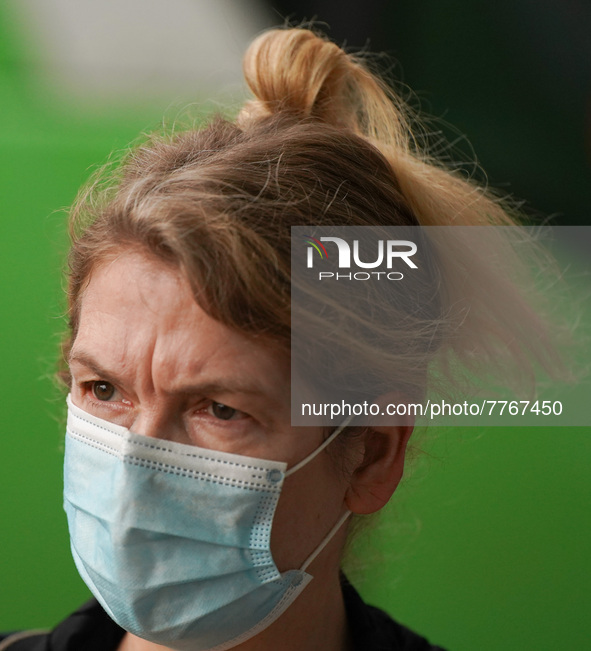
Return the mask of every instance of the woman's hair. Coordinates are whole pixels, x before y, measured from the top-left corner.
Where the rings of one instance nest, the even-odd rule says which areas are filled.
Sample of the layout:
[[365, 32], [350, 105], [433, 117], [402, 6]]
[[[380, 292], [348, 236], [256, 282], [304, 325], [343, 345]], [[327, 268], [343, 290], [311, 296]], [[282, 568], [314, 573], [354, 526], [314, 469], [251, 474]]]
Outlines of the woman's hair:
[[[421, 144], [417, 123], [401, 99], [365, 65], [364, 60], [348, 53], [309, 29], [291, 28], [266, 31], [251, 44], [244, 58], [244, 76], [255, 97], [246, 103], [234, 122], [215, 116], [206, 127], [165, 135], [154, 135], [128, 153], [115, 175], [96, 179], [79, 196], [71, 211], [71, 247], [68, 285], [70, 333], [63, 345], [66, 358], [78, 327], [81, 300], [93, 270], [128, 249], [139, 249], [181, 270], [190, 281], [197, 302], [213, 318], [248, 335], [270, 338], [289, 350], [291, 326], [290, 279], [290, 226], [509, 226], [517, 224], [506, 204], [462, 174], [433, 159]], [[330, 349], [333, 372], [354, 373], [361, 362], [374, 375], [370, 383], [374, 389], [396, 387], [415, 394], [424, 392], [428, 367], [438, 359], [437, 376], [449, 380], [459, 363], [472, 373], [481, 369], [506, 378], [512, 373], [516, 382], [532, 375], [536, 363], [555, 368], [558, 357], [551, 343], [547, 323], [515, 280], [525, 269], [497, 228], [486, 242], [498, 253], [498, 267], [492, 269], [464, 236], [467, 229], [457, 229], [457, 234], [432, 245], [434, 263], [423, 280], [414, 307], [392, 301], [377, 312], [357, 316], [341, 333], [345, 356], [331, 346], [331, 331], [310, 323], [317, 352]]]

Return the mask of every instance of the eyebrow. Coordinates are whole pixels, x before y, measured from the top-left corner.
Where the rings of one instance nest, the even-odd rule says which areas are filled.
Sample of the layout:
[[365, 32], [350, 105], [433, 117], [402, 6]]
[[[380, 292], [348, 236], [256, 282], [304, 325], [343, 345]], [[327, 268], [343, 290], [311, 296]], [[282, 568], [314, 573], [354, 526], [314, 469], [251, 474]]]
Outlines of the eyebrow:
[[121, 384], [120, 380], [104, 369], [94, 360], [92, 356], [81, 351], [77, 351], [70, 354], [68, 358], [68, 365], [70, 366], [74, 363], [78, 363], [84, 366], [103, 379], [113, 384]]
[[[233, 379], [225, 379], [201, 383], [189, 384], [178, 388], [170, 393], [188, 395], [189, 394], [196, 393], [207, 395], [213, 393], [238, 393], [261, 397], [275, 401], [277, 399], [268, 393], [263, 387], [242, 383]], [[124, 382], [113, 374], [100, 366], [90, 354], [83, 351], [73, 351], [68, 358], [68, 364], [77, 363], [81, 364], [90, 370], [102, 379], [116, 385], [120, 385]]]

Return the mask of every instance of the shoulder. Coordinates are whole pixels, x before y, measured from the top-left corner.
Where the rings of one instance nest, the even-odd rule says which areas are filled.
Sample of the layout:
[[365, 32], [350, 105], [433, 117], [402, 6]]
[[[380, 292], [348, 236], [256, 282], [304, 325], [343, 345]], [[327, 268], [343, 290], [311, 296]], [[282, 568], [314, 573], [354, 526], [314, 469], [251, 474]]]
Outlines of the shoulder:
[[343, 576], [342, 585], [346, 611], [355, 651], [445, 651], [440, 647], [432, 645], [428, 640], [392, 619], [387, 613], [375, 607], [366, 604], [351, 584]]
[[123, 629], [117, 626], [104, 611], [97, 601], [92, 599], [60, 623], [51, 632], [28, 631], [7, 635], [3, 638], [0, 633], [0, 651], [66, 651], [115, 651], [124, 633]]
[[4, 633], [0, 633], [0, 651], [45, 651], [48, 637], [48, 632], [44, 630], [27, 630], [18, 632]]

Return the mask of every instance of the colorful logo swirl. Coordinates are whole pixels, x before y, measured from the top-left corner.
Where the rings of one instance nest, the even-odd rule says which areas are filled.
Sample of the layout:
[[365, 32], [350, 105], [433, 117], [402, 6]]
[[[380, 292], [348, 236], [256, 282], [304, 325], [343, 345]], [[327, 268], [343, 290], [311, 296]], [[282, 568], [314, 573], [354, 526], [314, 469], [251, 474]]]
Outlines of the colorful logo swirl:
[[327, 252], [324, 246], [320, 241], [316, 239], [311, 237], [307, 237], [305, 241], [317, 251], [320, 255], [321, 259], [327, 258], [328, 256]]

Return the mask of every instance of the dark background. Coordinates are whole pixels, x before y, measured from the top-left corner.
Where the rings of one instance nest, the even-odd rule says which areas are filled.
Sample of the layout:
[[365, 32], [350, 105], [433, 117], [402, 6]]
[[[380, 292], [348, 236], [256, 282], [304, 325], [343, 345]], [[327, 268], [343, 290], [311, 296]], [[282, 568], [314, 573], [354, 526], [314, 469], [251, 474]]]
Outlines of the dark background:
[[553, 223], [588, 224], [591, 196], [591, 4], [585, 0], [499, 0], [493, 3], [482, 0], [368, 0], [363, 2], [327, 0], [298, 2], [267, 0], [275, 16], [296, 24], [316, 17], [332, 39], [353, 49], [363, 47], [390, 55], [382, 66], [393, 66], [392, 73], [416, 92], [424, 111], [454, 126], [439, 125], [459, 151], [455, 156], [467, 160], [477, 159], [487, 174], [490, 184], [528, 202], [530, 209], [553, 218]]

